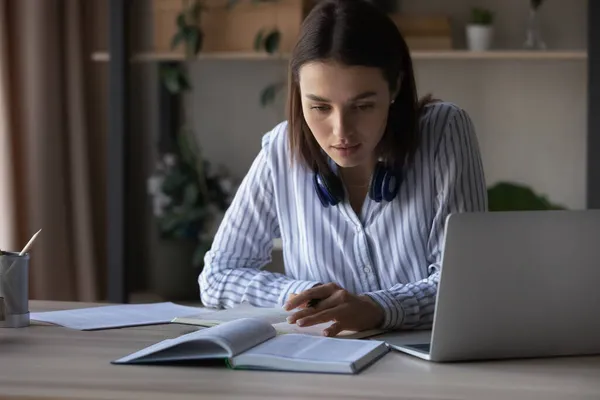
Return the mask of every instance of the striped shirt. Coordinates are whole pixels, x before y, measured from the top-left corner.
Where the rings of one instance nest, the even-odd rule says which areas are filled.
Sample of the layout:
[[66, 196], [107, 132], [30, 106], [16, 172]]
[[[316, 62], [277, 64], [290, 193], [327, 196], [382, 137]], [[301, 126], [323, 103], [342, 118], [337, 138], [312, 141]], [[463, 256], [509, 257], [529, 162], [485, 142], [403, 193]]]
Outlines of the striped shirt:
[[[439, 102], [428, 105], [420, 118], [420, 144], [412, 164], [406, 169], [399, 193], [393, 201], [377, 203], [367, 196], [360, 215], [355, 214], [347, 200], [333, 207], [323, 208], [313, 187], [311, 171], [299, 165], [290, 166], [290, 154], [287, 142], [287, 123], [283, 122], [263, 136], [261, 149], [243, 180], [217, 232], [210, 250], [205, 256], [205, 266], [199, 277], [201, 300], [206, 307], [228, 308], [244, 301], [259, 307], [283, 306], [290, 294], [297, 293], [321, 283], [334, 282], [351, 293], [368, 295], [384, 309], [383, 329], [407, 329], [428, 327], [432, 323], [444, 240], [445, 220], [450, 213], [485, 211], [487, 207], [487, 195], [483, 168], [474, 127], [467, 113], [452, 103]], [[282, 238], [285, 274], [264, 271], [263, 267], [271, 261], [273, 238]]]

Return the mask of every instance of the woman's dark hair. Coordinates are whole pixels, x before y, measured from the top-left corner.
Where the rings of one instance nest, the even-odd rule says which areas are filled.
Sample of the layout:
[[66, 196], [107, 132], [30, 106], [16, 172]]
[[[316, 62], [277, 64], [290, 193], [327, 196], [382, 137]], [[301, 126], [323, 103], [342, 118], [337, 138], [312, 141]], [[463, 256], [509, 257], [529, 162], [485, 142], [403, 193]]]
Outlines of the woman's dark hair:
[[316, 61], [334, 61], [351, 66], [377, 67], [381, 70], [392, 92], [397, 90], [397, 84], [400, 80], [400, 89], [390, 107], [386, 130], [376, 150], [390, 168], [400, 168], [414, 156], [418, 143], [418, 133], [419, 115], [424, 104], [429, 101], [429, 97], [419, 101], [417, 94], [413, 68], [408, 47], [397, 26], [388, 16], [374, 5], [364, 0], [320, 0], [309, 13], [303, 22], [298, 40], [293, 50], [289, 67], [288, 113], [289, 143], [293, 161], [298, 159], [308, 167], [325, 172], [328, 168], [326, 161], [303, 116], [299, 85], [299, 69], [306, 63]]

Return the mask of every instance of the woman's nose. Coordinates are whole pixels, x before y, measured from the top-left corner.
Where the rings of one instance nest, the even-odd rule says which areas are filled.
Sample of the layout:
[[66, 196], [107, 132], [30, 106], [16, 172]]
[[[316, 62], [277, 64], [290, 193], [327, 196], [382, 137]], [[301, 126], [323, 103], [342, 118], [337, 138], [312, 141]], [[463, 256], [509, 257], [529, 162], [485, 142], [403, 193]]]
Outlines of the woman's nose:
[[334, 135], [340, 138], [348, 138], [351, 134], [351, 128], [348, 117], [342, 113], [338, 113], [334, 116], [333, 131]]

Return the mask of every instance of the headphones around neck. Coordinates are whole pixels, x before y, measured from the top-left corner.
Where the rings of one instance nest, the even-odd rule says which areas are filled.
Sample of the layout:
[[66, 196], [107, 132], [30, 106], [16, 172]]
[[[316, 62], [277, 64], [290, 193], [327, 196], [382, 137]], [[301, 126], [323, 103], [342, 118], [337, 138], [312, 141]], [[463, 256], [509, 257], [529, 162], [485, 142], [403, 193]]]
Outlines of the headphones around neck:
[[[384, 200], [388, 202], [393, 200], [396, 196], [401, 185], [402, 177], [401, 171], [394, 170], [387, 168], [383, 162], [378, 162], [375, 167], [372, 179], [369, 186], [368, 196], [375, 202], [380, 202]], [[325, 174], [315, 171], [313, 178], [313, 186], [321, 202], [324, 207], [334, 206], [344, 199], [345, 195], [344, 187], [338, 176], [332, 173]]]

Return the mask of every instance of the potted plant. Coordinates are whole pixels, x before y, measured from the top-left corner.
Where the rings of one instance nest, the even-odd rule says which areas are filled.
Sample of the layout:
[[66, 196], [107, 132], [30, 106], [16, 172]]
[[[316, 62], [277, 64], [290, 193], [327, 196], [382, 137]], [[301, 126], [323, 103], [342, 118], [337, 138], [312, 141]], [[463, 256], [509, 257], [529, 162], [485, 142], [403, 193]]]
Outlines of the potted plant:
[[199, 149], [192, 137], [193, 131], [182, 129], [178, 135], [178, 140], [173, 151], [160, 154], [153, 171], [148, 179], [148, 192], [151, 198], [153, 215], [158, 231], [159, 240], [157, 247], [151, 279], [151, 291], [165, 299], [177, 300], [198, 299], [198, 291], [197, 278], [203, 267], [203, 259], [205, 252], [209, 250], [218, 227], [237, 190], [237, 185], [224, 167], [216, 169], [200, 155]]
[[514, 211], [537, 210], [561, 210], [566, 208], [562, 205], [554, 203], [548, 199], [545, 195], [537, 193], [531, 188], [523, 184], [501, 181], [492, 186], [487, 189], [488, 197], [488, 211]]
[[470, 51], [485, 51], [491, 48], [493, 37], [493, 27], [494, 15], [492, 11], [484, 8], [473, 7], [471, 10], [471, 17], [469, 22], [466, 27], [467, 46]]

